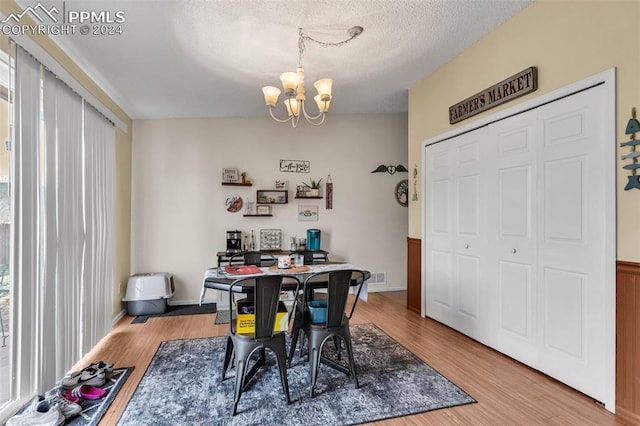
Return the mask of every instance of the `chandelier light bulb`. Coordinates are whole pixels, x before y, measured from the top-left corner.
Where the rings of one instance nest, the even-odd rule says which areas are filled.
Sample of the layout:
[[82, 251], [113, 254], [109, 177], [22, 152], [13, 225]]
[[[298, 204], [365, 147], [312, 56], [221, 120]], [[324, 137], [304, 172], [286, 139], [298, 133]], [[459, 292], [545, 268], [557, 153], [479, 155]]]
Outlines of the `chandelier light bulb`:
[[332, 86], [333, 80], [329, 78], [324, 78], [315, 82], [314, 85], [320, 97], [323, 101], [328, 101], [331, 97]]
[[319, 112], [324, 113], [328, 112], [330, 105], [330, 98], [326, 101], [322, 99], [321, 95], [315, 95], [314, 99], [318, 108]]
[[289, 116], [292, 116], [297, 117], [299, 114], [299, 102], [294, 98], [288, 98], [283, 101], [286, 107]]
[[297, 72], [283, 72], [280, 77], [283, 87], [285, 94], [289, 96], [289, 95], [294, 94], [296, 89], [298, 85], [299, 78]]
[[279, 88], [272, 86], [267, 86], [262, 88], [264, 94], [265, 104], [270, 107], [275, 107], [276, 104], [281, 91]]

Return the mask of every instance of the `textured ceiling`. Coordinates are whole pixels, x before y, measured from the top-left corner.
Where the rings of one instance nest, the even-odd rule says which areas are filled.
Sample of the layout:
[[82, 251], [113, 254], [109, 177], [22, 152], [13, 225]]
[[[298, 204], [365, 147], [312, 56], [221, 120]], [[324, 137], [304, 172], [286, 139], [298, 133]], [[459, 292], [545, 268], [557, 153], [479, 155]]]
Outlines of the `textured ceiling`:
[[[120, 35], [76, 35], [54, 36], [55, 41], [133, 118], [206, 117], [258, 116], [267, 114], [260, 88], [266, 85], [280, 86], [279, 75], [284, 71], [295, 71], [298, 59], [298, 27], [303, 27], [311, 36], [328, 41], [336, 41], [347, 33], [348, 28], [357, 25], [364, 27], [363, 35], [340, 47], [323, 47], [309, 42], [302, 63], [305, 69], [308, 95], [315, 91], [311, 85], [317, 78], [328, 77], [335, 79], [331, 113], [373, 113], [402, 112], [407, 110], [407, 90], [529, 4], [532, 0], [244, 0], [68, 1], [41, 1], [48, 6], [55, 5], [66, 10], [123, 11], [126, 18]], [[34, 3], [20, 0], [21, 7]]]

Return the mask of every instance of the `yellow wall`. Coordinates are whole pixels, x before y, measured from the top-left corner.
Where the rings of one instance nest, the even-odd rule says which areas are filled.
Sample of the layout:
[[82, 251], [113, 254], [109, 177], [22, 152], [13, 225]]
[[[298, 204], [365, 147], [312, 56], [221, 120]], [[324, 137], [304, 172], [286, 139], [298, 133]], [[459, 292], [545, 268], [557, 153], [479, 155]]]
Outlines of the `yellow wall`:
[[[633, 106], [640, 112], [640, 38], [637, 33], [640, 26], [640, 0], [617, 1], [613, 0], [588, 1], [570, 0], [538, 0], [415, 86], [409, 92], [409, 165], [421, 165], [421, 145], [425, 140], [488, 115], [614, 67], [617, 69], [617, 139], [621, 141], [629, 138], [624, 133]], [[538, 91], [452, 126], [448, 122], [448, 107], [524, 69], [530, 66], [538, 66]], [[618, 260], [640, 262], [640, 190], [623, 191], [629, 172], [621, 169], [622, 164], [618, 154], [617, 181], [617, 232]], [[409, 205], [409, 236], [416, 238], [422, 237], [420, 200]], [[628, 152], [628, 148], [618, 148], [620, 155]]]
[[[47, 36], [35, 35], [31, 37], [71, 74], [82, 86], [96, 97], [128, 126], [127, 132], [116, 128], [116, 149], [115, 153], [116, 173], [115, 207], [116, 211], [116, 243], [115, 264], [113, 316], [117, 315], [122, 309], [121, 299], [130, 273], [130, 246], [131, 180], [131, 144], [132, 122], [125, 112], [62, 50]], [[0, 5], [0, 12], [6, 15], [13, 13], [19, 13], [24, 9], [11, 0], [1, 0]], [[26, 15], [23, 20], [31, 20]], [[30, 24], [36, 24], [32, 20]]]

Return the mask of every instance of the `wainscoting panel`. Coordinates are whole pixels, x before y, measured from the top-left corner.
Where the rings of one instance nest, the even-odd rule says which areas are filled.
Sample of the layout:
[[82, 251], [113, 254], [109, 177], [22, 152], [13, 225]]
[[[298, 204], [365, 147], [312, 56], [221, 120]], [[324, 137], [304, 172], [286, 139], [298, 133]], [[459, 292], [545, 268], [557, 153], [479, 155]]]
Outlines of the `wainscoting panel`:
[[640, 263], [618, 261], [617, 265], [616, 322], [616, 414], [636, 424], [640, 424]]
[[421, 268], [421, 239], [418, 239], [407, 237], [407, 257], [408, 261], [407, 270], [407, 308], [419, 314], [421, 313], [421, 279], [422, 275]]

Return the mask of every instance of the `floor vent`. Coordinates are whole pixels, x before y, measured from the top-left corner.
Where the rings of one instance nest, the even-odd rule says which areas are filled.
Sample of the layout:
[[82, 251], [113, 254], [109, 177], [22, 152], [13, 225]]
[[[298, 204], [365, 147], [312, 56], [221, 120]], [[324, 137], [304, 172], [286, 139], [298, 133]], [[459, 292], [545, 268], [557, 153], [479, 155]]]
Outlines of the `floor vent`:
[[371, 277], [368, 281], [369, 284], [381, 284], [386, 283], [386, 273], [384, 272], [371, 272]]

